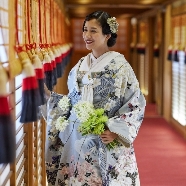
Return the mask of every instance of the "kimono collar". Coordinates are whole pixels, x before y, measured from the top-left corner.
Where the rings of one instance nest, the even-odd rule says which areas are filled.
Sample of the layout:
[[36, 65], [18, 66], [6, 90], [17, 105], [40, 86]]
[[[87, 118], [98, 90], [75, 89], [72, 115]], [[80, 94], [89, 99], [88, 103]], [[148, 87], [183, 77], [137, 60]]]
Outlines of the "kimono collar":
[[[80, 91], [79, 88], [77, 81], [77, 72], [79, 71], [83, 71], [88, 72], [85, 74], [91, 74], [91, 71], [92, 73], [94, 69], [94, 72], [101, 72], [99, 71], [104, 70], [104, 67], [110, 63], [113, 59], [121, 55], [120, 53], [111, 51], [109, 54], [110, 55], [105, 56], [102, 60], [104, 60], [104, 62], [98, 63], [98, 64], [94, 66], [90, 69], [90, 55], [92, 54], [89, 54], [80, 60], [71, 70], [68, 77], [68, 81], [67, 86], [68, 84], [69, 93], [71, 93], [75, 90], [74, 89], [78, 92]], [[99, 63], [99, 68], [98, 66]]]
[[90, 68], [92, 68], [93, 67], [103, 59], [105, 59], [103, 58], [110, 54], [112, 53], [109, 51], [107, 52], [106, 52], [97, 58], [91, 53], [90, 56], [90, 62], [91, 60]]
[[80, 63], [79, 71], [83, 71], [91, 73], [92, 72], [98, 72], [103, 70], [105, 66], [109, 64], [111, 60], [118, 56], [118, 55], [122, 55], [120, 53], [112, 51], [111, 51], [104, 53], [104, 54], [97, 58], [94, 57], [92, 53], [90, 53], [86, 56], [85, 57], [81, 64]]
[[86, 56], [82, 62], [79, 68], [79, 71], [84, 71], [86, 72], [82, 80], [82, 81], [84, 85], [82, 89], [82, 95], [81, 100], [86, 101], [90, 101], [88, 102], [93, 103], [93, 81], [94, 81], [91, 77], [91, 72], [98, 72], [104, 69], [104, 67], [110, 63], [112, 59], [116, 57], [121, 54], [115, 52], [106, 52], [98, 58], [96, 59], [93, 55], [92, 53]]

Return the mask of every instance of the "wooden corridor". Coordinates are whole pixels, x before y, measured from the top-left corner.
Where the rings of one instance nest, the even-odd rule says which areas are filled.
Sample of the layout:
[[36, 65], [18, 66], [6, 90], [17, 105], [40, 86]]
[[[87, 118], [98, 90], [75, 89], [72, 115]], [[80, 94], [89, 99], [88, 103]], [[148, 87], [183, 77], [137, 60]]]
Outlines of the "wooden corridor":
[[156, 114], [156, 107], [152, 104], [148, 104], [146, 110], [145, 117], [138, 135], [134, 144], [138, 165], [140, 175], [141, 185], [144, 186], [185, 186], [186, 184], [186, 140], [177, 133], [163, 118]]

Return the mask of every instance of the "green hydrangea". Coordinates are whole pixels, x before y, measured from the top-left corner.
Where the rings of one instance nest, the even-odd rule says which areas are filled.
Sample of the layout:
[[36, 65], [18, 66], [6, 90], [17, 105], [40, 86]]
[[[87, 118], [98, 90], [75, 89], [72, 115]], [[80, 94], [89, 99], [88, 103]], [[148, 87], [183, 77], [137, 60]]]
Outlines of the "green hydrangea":
[[83, 133], [82, 134], [82, 135], [93, 134], [99, 135], [103, 133], [105, 129], [105, 124], [108, 120], [107, 116], [102, 115], [104, 114], [104, 109], [95, 109], [90, 115], [90, 116], [85, 122], [81, 122], [83, 123], [79, 126], [79, 132]]
[[[77, 117], [81, 123], [79, 127], [78, 126], [78, 130], [83, 136], [86, 135], [90, 134], [101, 135], [107, 128], [106, 124], [108, 120], [108, 118], [105, 114], [104, 109], [100, 108], [101, 109], [94, 109], [93, 103], [92, 105], [91, 103], [84, 101], [80, 101], [75, 105], [73, 109], [76, 114]], [[120, 144], [117, 139], [115, 139], [110, 143], [105, 146], [110, 150], [111, 149], [112, 149]]]

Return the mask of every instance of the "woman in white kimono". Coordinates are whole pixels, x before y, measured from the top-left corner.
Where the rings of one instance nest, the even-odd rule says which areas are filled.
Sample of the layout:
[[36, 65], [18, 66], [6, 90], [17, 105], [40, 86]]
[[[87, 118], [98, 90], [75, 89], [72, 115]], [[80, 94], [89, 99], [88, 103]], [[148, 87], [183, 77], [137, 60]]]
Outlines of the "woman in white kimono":
[[[47, 103], [47, 110], [46, 114], [47, 126], [46, 153], [46, 165], [48, 185], [75, 186], [140, 186], [137, 164], [133, 147], [133, 142], [137, 135], [144, 116], [145, 100], [140, 90], [138, 81], [131, 67], [122, 54], [109, 50], [116, 42], [118, 26], [116, 19], [105, 12], [98, 11], [91, 14], [86, 17], [83, 26], [83, 38], [87, 48], [92, 52], [79, 60], [79, 61], [69, 73], [68, 82], [68, 86], [69, 92], [67, 96], [70, 100], [72, 106], [80, 100], [84, 100], [92, 102], [95, 108], [104, 108], [105, 112], [109, 119], [106, 124], [108, 128], [102, 135], [89, 135], [83, 136], [78, 131], [79, 122], [76, 117], [75, 113], [69, 110], [64, 112], [59, 108], [58, 103], [63, 96], [59, 94], [52, 92]], [[69, 119], [70, 123], [62, 133], [55, 128], [55, 123], [58, 117], [66, 115]], [[116, 139], [121, 143], [114, 148], [108, 151], [106, 145]]]

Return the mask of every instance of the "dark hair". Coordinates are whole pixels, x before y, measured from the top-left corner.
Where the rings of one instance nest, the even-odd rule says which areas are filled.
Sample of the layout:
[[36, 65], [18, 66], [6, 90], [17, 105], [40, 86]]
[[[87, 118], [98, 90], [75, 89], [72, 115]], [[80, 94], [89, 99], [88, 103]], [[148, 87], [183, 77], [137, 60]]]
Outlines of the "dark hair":
[[114, 46], [115, 42], [116, 44], [117, 35], [116, 33], [112, 33], [110, 29], [110, 27], [107, 22], [107, 19], [112, 17], [106, 12], [100, 11], [96, 11], [92, 13], [86, 16], [86, 17], [83, 24], [83, 28], [82, 28], [84, 32], [84, 28], [86, 21], [89, 21], [93, 19], [96, 19], [99, 23], [102, 28], [102, 32], [104, 35], [111, 34], [111, 37], [108, 39], [107, 46], [110, 47]]

